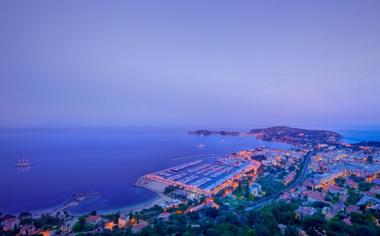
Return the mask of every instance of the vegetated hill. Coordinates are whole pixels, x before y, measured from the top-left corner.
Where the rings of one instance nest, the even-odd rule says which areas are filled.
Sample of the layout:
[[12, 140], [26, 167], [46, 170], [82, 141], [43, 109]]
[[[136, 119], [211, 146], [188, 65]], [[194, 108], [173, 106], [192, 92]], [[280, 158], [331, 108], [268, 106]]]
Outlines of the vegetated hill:
[[312, 146], [318, 144], [328, 144], [333, 145], [338, 143], [342, 139], [341, 135], [335, 132], [326, 130], [311, 130], [307, 129], [293, 128], [285, 126], [275, 126], [275, 127], [255, 129], [250, 130], [249, 132], [243, 133], [235, 131], [212, 131], [203, 129], [203, 130], [190, 131], [189, 134], [206, 136], [209, 135], [239, 135], [241, 134], [254, 136], [259, 139], [267, 141], [277, 141], [299, 146], [299, 145], [306, 146], [304, 145]]
[[210, 135], [233, 135], [235, 136], [240, 134], [240, 132], [234, 131], [218, 131], [202, 130], [197, 130], [195, 131], [191, 131], [187, 133], [195, 135], [201, 135], [205, 136]]
[[306, 129], [294, 128], [283, 126], [276, 126], [274, 127], [257, 129], [253, 129], [248, 132], [248, 134], [253, 135], [257, 138], [267, 141], [276, 141], [283, 142], [295, 145], [304, 145], [308, 144], [313, 145], [320, 143], [329, 144], [336, 144], [342, 139], [341, 135], [335, 132], [324, 130], [310, 130]]

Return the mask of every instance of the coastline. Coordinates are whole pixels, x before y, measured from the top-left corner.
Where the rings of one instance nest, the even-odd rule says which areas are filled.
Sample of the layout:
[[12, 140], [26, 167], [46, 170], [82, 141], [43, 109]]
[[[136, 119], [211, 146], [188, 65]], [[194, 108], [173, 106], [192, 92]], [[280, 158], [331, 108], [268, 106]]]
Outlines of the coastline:
[[[122, 207], [117, 207], [113, 209], [109, 210], [109, 209], [102, 211], [103, 210], [98, 210], [99, 213], [105, 214], [119, 211], [124, 212], [137, 211], [151, 207], [157, 204], [161, 204], [165, 202], [165, 200], [159, 192], [150, 187], [141, 185], [136, 182], [134, 186], [141, 187], [147, 189], [156, 194], [156, 196], [152, 196], [152, 198], [137, 204], [130, 205], [126, 205]], [[72, 208], [82, 203], [74, 200], [76, 199], [70, 199], [62, 203], [48, 208], [39, 209], [30, 211], [33, 216], [40, 216], [44, 214], [50, 214], [52, 215], [58, 212], [62, 212], [66, 210], [70, 215], [76, 216], [89, 213], [90, 212], [73, 212], [69, 210]], [[372, 131], [368, 133], [368, 130], [361, 131], [353, 130], [355, 131], [349, 130], [346, 131], [331, 129], [343, 135], [343, 140], [345, 141], [349, 139], [357, 141], [372, 140], [371, 137], [376, 134], [374, 140], [378, 140], [380, 134], [378, 130]], [[269, 141], [272, 143], [278, 143], [273, 141]], [[356, 143], [354, 142], [348, 142], [351, 143]], [[21, 213], [19, 212], [14, 214]]]
[[[96, 211], [100, 214], [110, 214], [114, 213], [119, 212], [123, 214], [126, 214], [133, 211], [141, 211], [141, 210], [150, 208], [156, 205], [159, 205], [165, 203], [166, 199], [167, 198], [153, 191], [156, 195], [153, 198], [137, 204], [124, 206], [122, 207], [108, 210], [100, 211]], [[70, 211], [70, 208], [77, 206], [82, 203], [78, 202], [75, 202], [75, 200], [71, 200], [71, 201], [66, 202], [59, 205], [48, 208], [31, 211], [32, 216], [35, 217], [40, 217], [47, 214], [54, 215], [58, 213], [59, 212], [64, 213], [62, 212], [67, 211], [70, 215], [75, 217], [90, 213], [80, 212], [77, 213]]]
[[135, 182], [134, 186], [146, 189], [157, 195], [153, 198], [144, 202], [132, 205], [105, 211], [99, 211], [100, 214], [111, 214], [116, 212], [120, 212], [122, 214], [126, 214], [130, 212], [134, 212], [139, 211], [150, 208], [156, 205], [163, 205], [167, 201], [170, 199], [163, 194], [163, 192], [166, 186], [159, 182], [147, 181], [144, 176], [142, 176]]
[[[151, 199], [147, 200], [140, 203], [135, 204], [107, 210], [96, 211], [100, 214], [112, 214], [118, 212], [122, 214], [127, 214], [130, 212], [142, 211], [141, 210], [150, 208], [156, 205], [162, 205], [170, 199], [162, 194], [166, 186], [158, 182], [146, 181], [145, 176], [141, 176], [136, 182], [133, 186], [146, 189], [154, 193], [156, 195]], [[59, 212], [63, 214], [65, 210], [71, 215], [75, 217], [80, 216], [88, 213], [82, 212], [74, 212], [70, 211], [70, 208], [80, 205], [82, 201], [86, 201], [89, 196], [82, 196], [80, 197], [76, 197], [63, 203], [59, 205], [48, 208], [32, 211], [31, 212], [34, 217], [39, 217], [43, 215], [50, 214], [54, 215]]]
[[159, 205], [164, 204], [167, 199], [166, 198], [166, 197], [160, 195], [156, 195], [153, 199], [145, 201], [144, 202], [129, 206], [121, 207], [122, 208], [117, 208], [110, 210], [102, 211], [98, 211], [99, 214], [105, 214], [103, 215], [110, 214], [120, 212], [120, 214], [127, 214], [130, 212], [137, 212], [146, 209], [148, 209], [156, 205]]

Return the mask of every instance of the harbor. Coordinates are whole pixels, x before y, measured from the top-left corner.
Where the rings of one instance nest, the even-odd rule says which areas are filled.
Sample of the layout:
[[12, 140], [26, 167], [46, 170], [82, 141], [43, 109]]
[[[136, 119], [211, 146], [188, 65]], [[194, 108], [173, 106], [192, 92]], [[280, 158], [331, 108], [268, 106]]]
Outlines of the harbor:
[[229, 156], [224, 156], [210, 160], [196, 160], [175, 166], [143, 176], [143, 178], [138, 181], [138, 185], [156, 192], [164, 191], [165, 187], [170, 186], [177, 186], [194, 193], [204, 195], [212, 195], [217, 193], [222, 189], [231, 184], [232, 184], [233, 180], [238, 179], [244, 174], [251, 171], [256, 173], [261, 163], [253, 160], [244, 160]]

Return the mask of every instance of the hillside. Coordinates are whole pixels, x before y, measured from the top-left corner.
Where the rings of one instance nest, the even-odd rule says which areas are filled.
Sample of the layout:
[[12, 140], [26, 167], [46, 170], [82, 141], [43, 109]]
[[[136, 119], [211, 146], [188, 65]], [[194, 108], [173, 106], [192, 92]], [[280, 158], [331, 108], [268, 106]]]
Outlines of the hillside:
[[276, 141], [283, 142], [295, 145], [301, 145], [310, 144], [314, 145], [320, 143], [331, 144], [335, 144], [339, 142], [342, 138], [342, 136], [336, 132], [324, 130], [312, 130], [306, 129], [294, 128], [283, 126], [276, 126], [274, 127], [257, 129], [253, 129], [248, 132], [248, 134], [252, 135], [259, 139], [267, 141]]

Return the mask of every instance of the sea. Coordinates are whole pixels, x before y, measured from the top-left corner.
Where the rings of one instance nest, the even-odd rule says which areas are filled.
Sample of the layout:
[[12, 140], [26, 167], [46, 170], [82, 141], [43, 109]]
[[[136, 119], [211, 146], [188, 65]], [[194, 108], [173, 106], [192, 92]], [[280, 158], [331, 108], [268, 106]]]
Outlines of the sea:
[[[57, 207], [71, 200], [74, 194], [86, 192], [101, 192], [101, 196], [91, 197], [84, 201], [78, 206], [70, 209], [71, 213], [82, 214], [95, 210], [99, 212], [106, 212], [136, 205], [154, 199], [157, 195], [145, 189], [133, 186], [137, 179], [143, 175], [186, 162], [207, 157], [192, 157], [190, 156], [213, 154], [220, 156], [241, 150], [264, 146], [275, 148], [292, 148], [285, 144], [258, 140], [253, 137], [229, 136], [197, 136], [188, 134], [186, 129], [161, 128], [102, 128], [0, 129], [0, 211], [4, 214], [15, 214], [26, 211], [35, 211]], [[348, 143], [370, 140], [380, 140], [380, 127], [339, 127], [332, 130], [342, 133]], [[23, 159], [27, 160], [32, 164], [30, 168], [22, 169], [16, 168], [16, 163]]]

